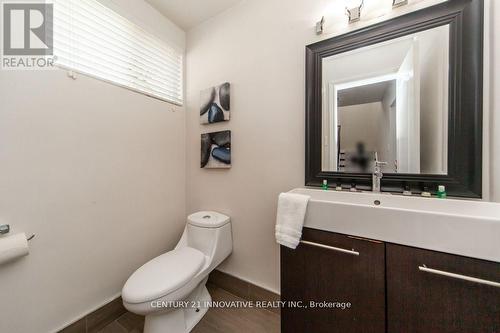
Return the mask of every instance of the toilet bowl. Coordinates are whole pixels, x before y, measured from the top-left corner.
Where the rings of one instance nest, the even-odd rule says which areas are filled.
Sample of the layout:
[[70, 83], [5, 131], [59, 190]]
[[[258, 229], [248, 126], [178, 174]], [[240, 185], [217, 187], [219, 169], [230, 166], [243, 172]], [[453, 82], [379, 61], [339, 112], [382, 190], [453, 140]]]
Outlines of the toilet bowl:
[[211, 301], [211, 297], [206, 287], [206, 283], [210, 272], [222, 262], [232, 252], [232, 239], [230, 218], [217, 212], [199, 212], [189, 216], [182, 236], [175, 249], [153, 259], [135, 271], [126, 282], [122, 291], [122, 297], [125, 308], [131, 312], [146, 316], [144, 333], [183, 333], [190, 332], [207, 311]]

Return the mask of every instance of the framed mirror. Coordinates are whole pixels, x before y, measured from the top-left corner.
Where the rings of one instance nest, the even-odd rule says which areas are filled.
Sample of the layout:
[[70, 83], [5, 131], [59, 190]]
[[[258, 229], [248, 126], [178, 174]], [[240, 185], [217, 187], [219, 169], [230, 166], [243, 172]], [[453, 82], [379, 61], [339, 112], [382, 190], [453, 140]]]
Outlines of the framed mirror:
[[307, 46], [306, 51], [306, 186], [320, 186], [325, 179], [332, 185], [371, 191], [375, 161], [381, 163], [382, 176], [381, 191], [400, 192], [409, 190], [416, 194], [425, 191], [434, 192], [438, 185], [445, 185], [449, 195], [478, 198], [482, 197], [482, 140], [483, 0], [452, 0], [447, 2]]

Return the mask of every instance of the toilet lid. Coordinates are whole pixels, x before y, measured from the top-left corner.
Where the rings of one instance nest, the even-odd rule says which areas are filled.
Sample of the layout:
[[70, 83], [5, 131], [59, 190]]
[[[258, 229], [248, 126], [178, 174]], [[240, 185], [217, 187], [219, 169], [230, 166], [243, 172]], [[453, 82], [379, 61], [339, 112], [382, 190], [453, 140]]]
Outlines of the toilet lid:
[[133, 303], [141, 303], [154, 300], [164, 296], [180, 288], [189, 282], [203, 266], [205, 259], [203, 253], [195, 249], [188, 247], [184, 247], [166, 253], [153, 259], [135, 271], [126, 283], [122, 291], [122, 297], [126, 302]]
[[230, 222], [230, 218], [223, 214], [217, 212], [207, 211], [201, 211], [188, 216], [188, 223], [195, 226], [206, 228], [219, 228]]

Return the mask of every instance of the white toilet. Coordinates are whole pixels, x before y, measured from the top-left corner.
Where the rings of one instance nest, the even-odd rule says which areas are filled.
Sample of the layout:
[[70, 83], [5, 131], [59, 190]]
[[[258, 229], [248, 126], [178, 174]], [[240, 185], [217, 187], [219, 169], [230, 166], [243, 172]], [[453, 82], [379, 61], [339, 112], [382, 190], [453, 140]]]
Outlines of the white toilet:
[[146, 316], [144, 333], [188, 333], [200, 321], [209, 308], [204, 305], [211, 301], [211, 297], [206, 287], [206, 283], [210, 272], [222, 262], [232, 252], [232, 239], [230, 218], [217, 212], [199, 212], [189, 216], [183, 235], [174, 250], [153, 259], [135, 271], [124, 285], [122, 292], [123, 305], [131, 312]]

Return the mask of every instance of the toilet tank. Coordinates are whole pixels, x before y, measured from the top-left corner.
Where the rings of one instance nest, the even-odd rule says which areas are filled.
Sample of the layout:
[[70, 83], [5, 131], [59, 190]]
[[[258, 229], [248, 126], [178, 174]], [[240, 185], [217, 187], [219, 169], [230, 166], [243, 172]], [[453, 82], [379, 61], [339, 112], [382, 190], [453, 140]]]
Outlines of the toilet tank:
[[185, 232], [187, 246], [195, 248], [205, 254], [210, 259], [210, 266], [215, 267], [221, 263], [232, 251], [232, 238], [230, 218], [223, 214], [216, 212], [208, 211], [204, 211], [189, 215]]

